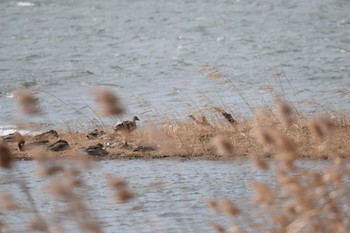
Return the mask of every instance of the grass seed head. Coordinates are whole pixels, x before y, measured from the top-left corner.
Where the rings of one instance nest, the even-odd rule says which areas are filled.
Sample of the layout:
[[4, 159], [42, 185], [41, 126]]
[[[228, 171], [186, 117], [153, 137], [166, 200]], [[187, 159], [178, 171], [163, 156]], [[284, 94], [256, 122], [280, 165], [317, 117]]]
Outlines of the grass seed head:
[[3, 229], [7, 227], [5, 223], [2, 221], [0, 221], [0, 231], [1, 233]]
[[48, 176], [52, 176], [57, 174], [58, 173], [63, 171], [63, 167], [61, 165], [53, 163], [54, 164], [52, 164], [45, 166], [40, 166], [36, 171], [36, 175], [40, 177]]
[[239, 209], [234, 203], [227, 199], [222, 199], [218, 201], [219, 208], [222, 212], [223, 213], [229, 216], [236, 216], [240, 214], [241, 213]]
[[100, 114], [104, 116], [119, 115], [120, 115], [126, 112], [118, 97], [110, 90], [106, 88], [102, 87], [98, 88], [94, 88], [93, 93], [95, 96], [96, 101], [99, 103], [100, 109]]
[[126, 188], [119, 190], [118, 191], [115, 195], [115, 201], [118, 203], [124, 203], [135, 197], [135, 195], [130, 189]]
[[343, 182], [342, 173], [333, 167], [327, 167], [324, 169], [324, 173], [323, 180], [327, 182], [330, 182], [336, 185], [340, 186]]
[[288, 126], [293, 122], [295, 118], [295, 114], [292, 107], [286, 102], [282, 101], [278, 101], [277, 108], [277, 115], [282, 123]]
[[256, 167], [261, 170], [265, 171], [269, 169], [268, 163], [262, 159], [262, 158], [258, 156], [254, 156], [253, 161]]
[[217, 233], [226, 233], [226, 232], [225, 228], [221, 225], [217, 223], [213, 222], [209, 222], [210, 225], [214, 228]]
[[284, 229], [289, 225], [290, 221], [289, 221], [287, 216], [283, 215], [274, 215], [273, 217], [273, 221], [279, 225], [282, 229]]
[[217, 151], [217, 152], [219, 155], [227, 157], [232, 156], [234, 151], [232, 143], [225, 137], [220, 135], [213, 138], [212, 142]]
[[255, 130], [255, 134], [258, 141], [261, 145], [270, 145], [274, 143], [273, 135], [272, 135], [270, 130], [263, 129], [259, 129], [259, 128]]
[[64, 184], [60, 181], [57, 180], [56, 182], [52, 182], [50, 186], [49, 187], [50, 192], [52, 193], [54, 197], [59, 198], [66, 198], [66, 199], [70, 197], [71, 196], [71, 192], [70, 192], [69, 188], [67, 188], [65, 184]]
[[276, 148], [276, 149], [279, 154], [277, 158], [278, 159], [284, 161], [293, 161], [296, 157], [296, 150], [297, 148], [294, 142], [289, 138], [281, 133], [277, 131], [273, 131], [272, 133], [273, 143]]
[[48, 232], [47, 226], [45, 222], [42, 218], [38, 217], [35, 218], [29, 223], [28, 228], [29, 231], [44, 232]]
[[12, 158], [12, 154], [10, 149], [6, 143], [4, 142], [0, 142], [0, 168], [4, 168], [9, 169], [12, 167], [13, 160]]
[[255, 193], [255, 199], [257, 203], [268, 206], [272, 205], [274, 200], [275, 196], [272, 190], [265, 185], [265, 184], [257, 182], [254, 182], [252, 185], [253, 189]]
[[81, 187], [83, 183], [84, 182], [80, 179], [71, 177], [67, 179], [66, 182], [66, 186], [68, 189], [72, 189], [77, 187]]
[[14, 95], [20, 108], [20, 112], [31, 115], [38, 114], [41, 112], [39, 107], [38, 100], [33, 94], [31, 91], [24, 89], [18, 89], [14, 91]]
[[126, 181], [120, 178], [116, 177], [111, 177], [113, 178], [109, 178], [108, 186], [112, 189], [123, 189], [128, 187], [128, 185]]
[[258, 127], [263, 127], [272, 126], [274, 123], [275, 122], [274, 117], [272, 113], [269, 109], [265, 108], [259, 108], [255, 110], [255, 117], [256, 115], [255, 126]]
[[309, 126], [308, 124], [311, 134], [316, 138], [322, 138], [326, 136], [330, 135], [334, 128], [334, 124], [332, 122], [329, 117], [323, 116], [312, 120], [312, 121], [309, 122]]
[[240, 227], [235, 224], [231, 224], [231, 225], [228, 230], [228, 233], [245, 233], [245, 231], [243, 231]]
[[53, 162], [54, 161], [54, 157], [52, 153], [44, 150], [42, 149], [34, 149], [32, 155], [33, 160], [37, 161], [39, 163]]
[[83, 225], [82, 224], [83, 229], [87, 232], [96, 233], [101, 233], [104, 231], [102, 231], [100, 226], [99, 226], [98, 222], [94, 221], [87, 221], [87, 220], [82, 223]]
[[19, 209], [19, 206], [14, 199], [13, 195], [12, 195], [9, 193], [2, 193], [0, 196], [0, 198], [1, 208], [5, 210], [14, 210]]
[[219, 213], [220, 211], [218, 203], [214, 198], [206, 198], [206, 200], [205, 201], [209, 208], [211, 208], [215, 213]]

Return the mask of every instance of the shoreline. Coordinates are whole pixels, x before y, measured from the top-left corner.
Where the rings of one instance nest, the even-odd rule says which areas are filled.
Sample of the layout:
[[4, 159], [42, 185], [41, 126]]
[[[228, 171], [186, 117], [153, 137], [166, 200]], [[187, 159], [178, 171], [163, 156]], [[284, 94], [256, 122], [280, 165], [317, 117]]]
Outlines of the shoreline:
[[[274, 118], [269, 122], [264, 122], [262, 127], [259, 119], [241, 119], [233, 124], [229, 124], [224, 120], [211, 121], [211, 125], [203, 125], [189, 120], [185, 121], [174, 121], [165, 125], [145, 124], [138, 127], [135, 131], [125, 133], [115, 132], [108, 126], [102, 126], [104, 133], [93, 138], [89, 138], [89, 132], [74, 131], [58, 133], [57, 137], [50, 135], [40, 138], [48, 141], [46, 145], [39, 147], [41, 151], [59, 159], [80, 158], [90, 158], [94, 160], [123, 160], [142, 159], [146, 160], [161, 159], [202, 160], [214, 161], [244, 159], [262, 159], [279, 158], [281, 154], [293, 153], [293, 160], [328, 160], [336, 158], [350, 158], [350, 149], [346, 146], [350, 141], [350, 126], [342, 121], [342, 123], [324, 118], [310, 119], [301, 118], [295, 120], [292, 124], [286, 125]], [[33, 160], [38, 152], [37, 148], [30, 150], [20, 151], [17, 140], [10, 142], [6, 142], [15, 160]], [[65, 140], [69, 143], [69, 147], [62, 151], [48, 151], [47, 146], [59, 140]], [[89, 155], [85, 149], [101, 145], [101, 150], [106, 154]], [[29, 144], [38, 140], [35, 135], [21, 135]]]

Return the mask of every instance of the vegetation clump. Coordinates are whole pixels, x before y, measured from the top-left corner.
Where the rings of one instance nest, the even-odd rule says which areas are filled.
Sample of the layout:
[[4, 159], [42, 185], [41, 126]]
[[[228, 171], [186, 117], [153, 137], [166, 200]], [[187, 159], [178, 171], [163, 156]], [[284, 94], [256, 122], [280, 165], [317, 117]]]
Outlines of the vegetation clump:
[[[34, 215], [26, 228], [28, 231], [47, 232], [65, 232], [64, 227], [65, 223], [72, 222], [83, 232], [104, 232], [94, 213], [84, 199], [86, 183], [81, 175], [93, 166], [92, 159], [181, 158], [222, 160], [251, 159], [260, 170], [272, 172], [276, 182], [273, 187], [258, 181], [253, 182], [251, 188], [254, 193], [250, 211], [245, 210], [228, 198], [208, 197], [206, 203], [216, 214], [225, 216], [227, 223], [209, 222], [215, 231], [221, 233], [266, 232], [276, 233], [313, 232], [350, 232], [349, 214], [350, 192], [348, 181], [350, 177], [350, 166], [343, 160], [349, 157], [350, 128], [347, 117], [334, 118], [327, 114], [311, 118], [304, 116], [293, 105], [279, 98], [276, 107], [258, 109], [252, 117], [242, 117], [226, 108], [214, 106], [190, 114], [186, 120], [172, 120], [165, 117], [155, 121], [144, 122], [136, 126], [135, 119], [120, 124], [118, 130], [99, 122], [96, 129], [77, 131], [68, 130], [59, 131], [53, 130], [37, 135], [20, 135], [18, 132], [1, 138], [0, 147], [0, 169], [12, 170], [16, 159], [31, 159], [38, 163], [36, 174], [51, 181], [46, 189], [54, 199], [62, 204], [52, 219], [40, 213], [35, 204], [35, 200], [25, 182], [18, 177], [13, 177], [13, 182], [21, 188], [30, 203], [30, 207], [23, 207], [12, 194], [3, 191], [0, 203], [0, 212], [26, 210]], [[117, 96], [107, 89], [100, 89], [94, 93], [102, 114], [120, 117], [125, 111]], [[138, 197], [123, 178], [106, 174], [108, 186], [116, 203], [122, 204]], [[39, 114], [40, 110], [37, 100], [29, 91], [17, 91], [21, 111], [26, 114]], [[334, 160], [321, 171], [305, 170], [299, 167], [297, 161], [301, 159], [331, 159]], [[0, 217], [0, 232], [12, 229], [6, 223], [6, 216]], [[212, 70], [211, 78], [226, 78], [216, 70]], [[62, 143], [58, 150], [50, 150], [54, 141]], [[39, 139], [49, 141], [49, 145], [36, 143]], [[28, 148], [24, 149], [24, 142], [28, 142]]]

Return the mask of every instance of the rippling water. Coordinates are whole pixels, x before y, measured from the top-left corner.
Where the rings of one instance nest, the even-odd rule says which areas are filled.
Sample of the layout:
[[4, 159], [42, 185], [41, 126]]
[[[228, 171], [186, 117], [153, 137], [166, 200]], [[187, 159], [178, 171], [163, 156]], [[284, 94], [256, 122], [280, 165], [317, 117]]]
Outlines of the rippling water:
[[[258, 171], [250, 162], [228, 161], [219, 162], [209, 161], [191, 161], [159, 160], [145, 161], [141, 160], [123, 161], [109, 161], [99, 162], [95, 169], [85, 174], [83, 178], [88, 182], [90, 188], [81, 193], [89, 207], [97, 216], [105, 232], [195, 232], [208, 232], [213, 230], [207, 221], [218, 221], [224, 224], [224, 219], [211, 213], [205, 203], [205, 198], [209, 197], [222, 198], [227, 198], [238, 204], [244, 211], [248, 211], [249, 200], [252, 196], [250, 184], [254, 181], [265, 182], [270, 185], [274, 184], [273, 175], [269, 172]], [[15, 177], [21, 180], [25, 180], [29, 189], [32, 193], [38, 208], [43, 215], [50, 219], [54, 218], [61, 205], [52, 199], [45, 188], [48, 184], [47, 180], [38, 178], [34, 174], [35, 166], [34, 162], [17, 162], [17, 168], [9, 174], [0, 171], [1, 182], [0, 192], [8, 191], [14, 194], [21, 206], [29, 206], [23, 193], [11, 181]], [[127, 204], [117, 204], [112, 201], [112, 192], [106, 188], [106, 173], [125, 178], [137, 196], [134, 200]], [[6, 223], [14, 228], [15, 232], [25, 232], [25, 228], [32, 217], [30, 212], [11, 211], [6, 213], [6, 218], [2, 218]], [[328, 162], [307, 162], [303, 161], [301, 166], [310, 169], [319, 169]]]
[[[19, 86], [35, 90], [44, 90], [57, 97], [43, 93], [38, 95], [46, 115], [29, 120], [40, 122], [53, 123], [89, 121], [76, 111], [81, 108], [84, 113], [93, 116], [92, 112], [83, 106], [95, 106], [88, 92], [91, 86], [106, 85], [119, 94], [131, 115], [135, 114], [149, 116], [158, 111], [180, 118], [189, 105], [203, 107], [207, 102], [202, 100], [204, 95], [216, 104], [229, 107], [236, 112], [247, 113], [247, 107], [240, 96], [228, 85], [216, 80], [210, 80], [197, 71], [203, 64], [210, 64], [229, 76], [240, 93], [253, 107], [271, 101], [270, 95], [260, 90], [261, 85], [270, 84], [279, 92], [284, 92], [290, 100], [312, 99], [323, 105], [344, 108], [349, 107], [348, 95], [334, 92], [338, 89], [349, 89], [350, 17], [350, 2], [346, 0], [295, 0], [291, 1], [279, 0], [257, 1], [253, 0], [217, 1], [182, 0], [170, 1], [162, 0], [122, 1], [94, 0], [77, 1], [67, 0], [58, 1], [52, 0], [18, 1], [2, 0], [0, 4], [0, 78], [1, 82], [0, 91], [1, 115], [0, 124], [4, 125], [14, 120], [22, 120], [20, 116], [13, 117], [16, 111], [11, 92]], [[283, 73], [280, 84], [275, 73]], [[318, 107], [310, 105], [306, 109], [313, 110]], [[57, 98], [67, 103], [63, 104]]]

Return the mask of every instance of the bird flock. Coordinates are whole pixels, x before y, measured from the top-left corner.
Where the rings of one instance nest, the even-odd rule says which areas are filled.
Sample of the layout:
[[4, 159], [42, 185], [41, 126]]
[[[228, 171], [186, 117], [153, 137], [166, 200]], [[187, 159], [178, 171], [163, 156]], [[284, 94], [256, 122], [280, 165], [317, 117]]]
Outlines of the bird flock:
[[[68, 141], [60, 137], [57, 131], [53, 130], [49, 130], [49, 131], [41, 133], [37, 135], [26, 137], [17, 132], [12, 133], [1, 137], [2, 142], [5, 143], [17, 142], [17, 144], [19, 151], [23, 152], [32, 150], [36, 148], [42, 148], [49, 151], [56, 152], [65, 151], [71, 147]], [[98, 157], [108, 155], [107, 148], [113, 148], [110, 143], [104, 143], [98, 142], [97, 144], [79, 148], [79, 152], [92, 156]], [[119, 134], [119, 133], [128, 135], [129, 134], [137, 129], [137, 121], [139, 121], [139, 117], [135, 116], [131, 120], [127, 120], [116, 124], [113, 127], [114, 133]], [[147, 152], [156, 150], [156, 148], [151, 146], [140, 146], [134, 147], [129, 145], [126, 140], [116, 146], [125, 149], [129, 149], [135, 152]], [[101, 129], [98, 128], [86, 134], [87, 140], [102, 139], [107, 133]], [[192, 115], [187, 116], [197, 124], [210, 127], [212, 125], [205, 116], [201, 116], [198, 118]], [[222, 115], [229, 124], [237, 124], [236, 120], [232, 116], [232, 115], [221, 109], [217, 108], [216, 110]], [[26, 142], [26, 138], [30, 138], [30, 142]]]
[[[24, 136], [17, 131], [15, 132], [1, 137], [3, 143], [8, 143], [17, 142], [18, 148], [20, 152], [28, 151], [37, 148], [43, 148], [49, 151], [58, 152], [66, 150], [70, 148], [70, 144], [65, 140], [61, 138], [56, 130], [49, 130], [49, 131], [41, 133], [32, 137], [30, 142], [27, 142]], [[136, 121], [140, 121], [138, 117], [135, 115], [131, 121], [125, 121], [115, 124], [113, 128], [115, 133], [129, 133], [135, 130], [137, 127]], [[96, 145], [92, 145], [87, 147], [83, 147], [79, 148], [79, 151], [88, 155], [93, 156], [104, 156], [108, 154], [102, 143], [97, 143]], [[97, 139], [106, 134], [103, 130], [99, 129], [95, 129], [86, 135], [87, 139]], [[134, 151], [150, 151], [151, 149], [147, 147], [137, 147]], [[127, 141], [123, 143], [127, 146]], [[56, 141], [52, 142], [53, 138]]]

